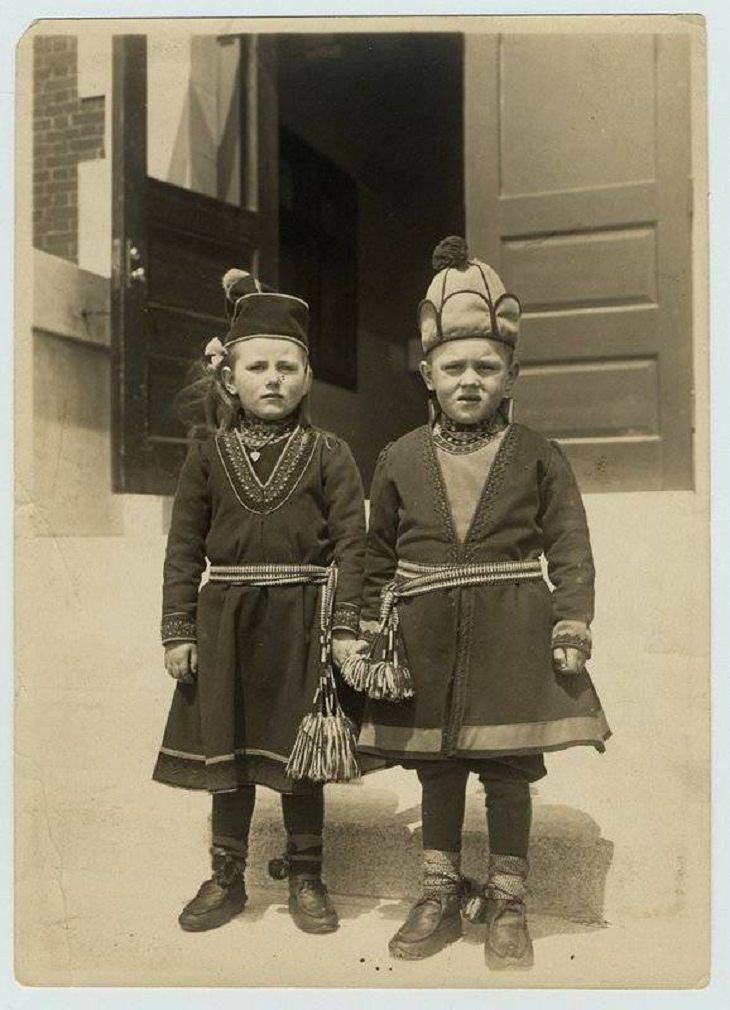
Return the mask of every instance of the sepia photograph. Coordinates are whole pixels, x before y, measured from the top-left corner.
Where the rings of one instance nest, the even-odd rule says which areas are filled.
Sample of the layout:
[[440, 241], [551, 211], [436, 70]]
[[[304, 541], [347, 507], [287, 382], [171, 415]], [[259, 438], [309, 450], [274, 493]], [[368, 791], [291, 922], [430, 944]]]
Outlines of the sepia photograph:
[[710, 983], [710, 470], [706, 24], [701, 15], [63, 19], [36, 20], [16, 46], [14, 977], [24, 987], [257, 987], [417, 989], [701, 989]]

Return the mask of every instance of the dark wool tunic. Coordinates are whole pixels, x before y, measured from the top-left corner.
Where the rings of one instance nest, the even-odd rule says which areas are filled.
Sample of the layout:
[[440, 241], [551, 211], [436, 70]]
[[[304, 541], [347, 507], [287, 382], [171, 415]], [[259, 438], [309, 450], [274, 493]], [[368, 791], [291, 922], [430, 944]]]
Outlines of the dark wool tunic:
[[466, 536], [458, 538], [441, 467], [428, 426], [410, 432], [381, 452], [373, 480], [362, 619], [370, 622], [378, 617], [381, 590], [393, 577], [398, 559], [423, 564], [536, 560], [545, 554], [553, 593], [544, 580], [521, 580], [439, 590], [397, 601], [400, 627], [414, 686], [414, 698], [401, 702], [368, 701], [359, 740], [360, 750], [407, 763], [412, 759], [477, 758], [533, 754], [585, 743], [601, 749], [610, 732], [588, 672], [570, 676], [553, 671], [551, 635], [555, 621], [568, 619], [591, 623], [594, 601], [594, 569], [584, 509], [572, 469], [558, 446], [521, 424], [508, 426], [491, 464], [484, 462], [483, 488]]
[[[363, 494], [359, 473], [348, 446], [337, 436], [309, 427], [297, 429], [283, 447], [264, 448], [258, 474], [236, 431], [192, 445], [182, 468], [172, 514], [164, 570], [162, 641], [198, 641], [199, 666], [195, 684], [177, 684], [153, 778], [167, 784], [213, 791], [231, 790], [244, 783], [262, 783], [283, 792], [310, 791], [312, 783], [292, 781], [283, 774], [302, 717], [310, 710], [320, 673], [319, 618], [320, 587], [313, 585], [257, 587], [208, 582], [198, 590], [207, 559], [212, 565], [287, 564], [329, 565], [333, 559], [339, 567], [333, 626], [357, 629], [365, 545]], [[353, 695], [339, 679], [340, 697], [347, 709]]]

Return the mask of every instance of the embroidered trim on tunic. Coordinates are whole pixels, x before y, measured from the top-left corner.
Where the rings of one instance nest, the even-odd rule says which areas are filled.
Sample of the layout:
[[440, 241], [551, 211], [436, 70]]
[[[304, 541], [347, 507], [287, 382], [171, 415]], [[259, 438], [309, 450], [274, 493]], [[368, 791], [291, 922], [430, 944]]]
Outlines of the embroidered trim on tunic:
[[242, 507], [255, 514], [269, 514], [280, 508], [290, 497], [298, 485], [311, 461], [319, 436], [311, 427], [303, 428], [298, 426], [290, 435], [268, 480], [262, 483], [253, 469], [240, 434], [237, 430], [228, 431], [216, 438], [217, 451], [233, 491]]
[[[577, 744], [598, 745], [611, 735], [603, 710], [599, 710], [593, 715], [570, 717], [551, 721], [479, 726], [462, 726], [456, 739], [456, 751], [461, 752], [513, 752], [556, 749]], [[388, 752], [441, 754], [442, 749], [442, 733], [440, 729], [422, 729], [406, 726], [393, 726], [366, 722], [361, 729], [358, 745]]]
[[576, 716], [550, 721], [484, 726], [462, 726], [458, 736], [457, 745], [459, 750], [481, 751], [500, 750], [519, 750], [523, 748], [553, 748], [571, 743], [603, 741], [611, 734], [603, 711], [599, 710], [592, 715]]
[[429, 753], [440, 753], [443, 735], [441, 728], [423, 728], [381, 725], [370, 722], [364, 722], [358, 740], [358, 746], [371, 746], [391, 751], [406, 752], [411, 751]]
[[430, 479], [434, 502], [442, 523], [443, 532], [449, 545], [448, 552], [450, 561], [455, 563], [459, 555], [460, 546], [447, 496], [442, 474], [434, 448], [431, 430], [427, 425], [421, 429], [423, 434], [422, 443], [423, 460]]
[[197, 641], [197, 630], [195, 617], [185, 613], [176, 613], [163, 616], [161, 624], [161, 635], [162, 643], [178, 640], [183, 641]]
[[287, 756], [265, 750], [252, 748], [241, 748], [232, 753], [210, 757], [200, 754], [181, 751], [163, 746], [159, 748], [159, 753], [169, 757], [198, 762], [210, 765], [235, 760], [237, 756], [263, 756], [285, 764], [288, 760]]
[[505, 474], [515, 450], [517, 438], [518, 429], [514, 424], [510, 424], [506, 429], [491, 466], [464, 541], [465, 557], [470, 558], [473, 552], [473, 542], [482, 538], [491, 521], [494, 505], [501, 489]]

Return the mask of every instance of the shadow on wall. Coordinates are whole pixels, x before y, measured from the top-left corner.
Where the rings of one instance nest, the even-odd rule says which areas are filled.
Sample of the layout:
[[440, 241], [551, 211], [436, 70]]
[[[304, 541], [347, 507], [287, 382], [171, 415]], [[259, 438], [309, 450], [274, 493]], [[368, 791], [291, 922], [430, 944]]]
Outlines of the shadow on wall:
[[[367, 790], [356, 786], [338, 790], [336, 802], [328, 803], [325, 832], [326, 876], [332, 892], [340, 894], [410, 900], [420, 894], [421, 838], [419, 806], [412, 806], [399, 812], [396, 793], [367, 786]], [[530, 854], [530, 910], [583, 924], [603, 925], [606, 882], [614, 851], [614, 843], [601, 837], [601, 829], [591, 816], [564, 805], [542, 805], [535, 803]], [[267, 860], [280, 854], [284, 845], [284, 831], [277, 803], [258, 803], [252, 830], [247, 879], [254, 886], [278, 886], [267, 877]], [[468, 795], [463, 838], [463, 873], [484, 880], [488, 849], [483, 794], [476, 792]]]

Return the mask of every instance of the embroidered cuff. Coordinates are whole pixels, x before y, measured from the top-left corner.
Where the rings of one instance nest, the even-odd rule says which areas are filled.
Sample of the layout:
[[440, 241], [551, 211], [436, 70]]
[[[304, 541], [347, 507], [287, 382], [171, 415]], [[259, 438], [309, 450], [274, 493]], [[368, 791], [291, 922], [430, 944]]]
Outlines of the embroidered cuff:
[[342, 603], [335, 605], [333, 613], [332, 624], [332, 630], [346, 630], [357, 634], [359, 625], [359, 608], [357, 604]]
[[173, 613], [175, 614], [163, 615], [161, 626], [161, 639], [163, 644], [173, 641], [186, 641], [197, 642], [197, 633], [195, 616], [185, 613]]
[[554, 625], [552, 635], [552, 647], [574, 648], [582, 652], [586, 659], [590, 658], [591, 654], [592, 639], [590, 630], [583, 622], [572, 620], [560, 620]]

